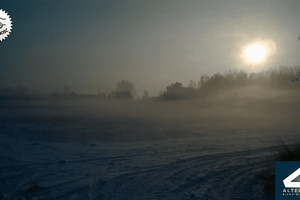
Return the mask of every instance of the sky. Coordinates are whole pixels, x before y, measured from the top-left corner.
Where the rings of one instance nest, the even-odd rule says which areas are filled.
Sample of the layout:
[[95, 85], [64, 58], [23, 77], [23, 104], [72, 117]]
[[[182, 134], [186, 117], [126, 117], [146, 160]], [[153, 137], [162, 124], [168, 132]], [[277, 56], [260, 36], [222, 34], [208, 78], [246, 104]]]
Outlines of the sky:
[[92, 0], [0, 0], [0, 8], [8, 12], [13, 20], [13, 29], [11, 35], [5, 40], [0, 43], [0, 88], [10, 86], [16, 87], [25, 86], [40, 92], [50, 92], [57, 91], [66, 86], [77, 92], [89, 93], [108, 92], [113, 90], [119, 80], [128, 80], [133, 83], [139, 96], [145, 90], [149, 91], [150, 95], [156, 95], [172, 82], [181, 82], [186, 86], [190, 80], [198, 81], [201, 75], [211, 75], [215, 73], [223, 73], [232, 69], [247, 69], [247, 64], [241, 56], [241, 52], [245, 45], [257, 41], [272, 41], [276, 46], [276, 51], [263, 62], [264, 68], [280, 66], [300, 66], [300, 42], [297, 38], [300, 34], [300, 0], [294, 0], [169, 0], [100, 0], [96, 1]]

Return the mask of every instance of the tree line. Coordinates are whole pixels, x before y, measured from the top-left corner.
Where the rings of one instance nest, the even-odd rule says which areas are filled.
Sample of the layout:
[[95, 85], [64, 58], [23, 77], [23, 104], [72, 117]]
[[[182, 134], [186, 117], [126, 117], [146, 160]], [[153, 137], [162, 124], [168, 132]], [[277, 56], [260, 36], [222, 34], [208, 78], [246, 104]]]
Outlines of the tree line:
[[[225, 91], [242, 88], [248, 86], [257, 86], [262, 88], [283, 89], [285, 90], [290, 89], [300, 89], [299, 79], [300, 81], [300, 67], [280, 67], [276, 68], [273, 68], [263, 72], [257, 73], [251, 73], [249, 74], [240, 70], [232, 70], [222, 74], [221, 73], [217, 73], [210, 76], [205, 75], [201, 76], [197, 82], [192, 80], [189, 82], [188, 87], [179, 82], [172, 83], [166, 87], [167, 88], [158, 95], [150, 97], [147, 91], [144, 92], [142, 99], [147, 100], [168, 101], [189, 99], [202, 97], [217, 93], [221, 91]], [[121, 80], [116, 85], [115, 90], [109, 93], [87, 94], [80, 94], [71, 91], [68, 87], [64, 87], [62, 92], [56, 92], [46, 95], [46, 98], [52, 97], [53, 98], [92, 98], [115, 99], [128, 99], [126, 100], [134, 99], [136, 90], [135, 89], [134, 84], [127, 80]], [[6, 87], [1, 89], [0, 90], [0, 98], [34, 98], [42, 96], [35, 94], [26, 87], [12, 88], [14, 87]]]

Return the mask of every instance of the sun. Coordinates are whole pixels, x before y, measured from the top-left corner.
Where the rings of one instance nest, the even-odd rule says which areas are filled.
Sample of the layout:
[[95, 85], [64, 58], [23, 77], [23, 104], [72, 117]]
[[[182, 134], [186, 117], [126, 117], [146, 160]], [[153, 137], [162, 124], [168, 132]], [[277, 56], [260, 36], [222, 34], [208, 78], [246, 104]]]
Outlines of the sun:
[[253, 40], [246, 43], [241, 47], [238, 55], [242, 62], [242, 66], [244, 70], [251, 72], [255, 72], [262, 71], [268, 68], [273, 61], [272, 58], [275, 54], [277, 50], [277, 46], [275, 42], [275, 41], [268, 39], [258, 39], [260, 38]]
[[247, 47], [246, 46], [245, 52], [245, 56], [247, 60], [248, 61], [252, 63], [258, 63], [263, 61], [266, 56], [266, 47], [264, 45], [257, 43], [253, 44], [252, 44]]

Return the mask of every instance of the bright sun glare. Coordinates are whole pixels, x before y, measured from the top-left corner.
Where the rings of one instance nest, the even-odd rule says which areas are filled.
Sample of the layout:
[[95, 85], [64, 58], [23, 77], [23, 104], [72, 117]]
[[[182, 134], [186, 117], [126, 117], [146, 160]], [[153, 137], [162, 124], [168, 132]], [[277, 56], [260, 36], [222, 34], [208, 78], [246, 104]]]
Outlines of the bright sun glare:
[[246, 48], [245, 53], [246, 59], [250, 62], [257, 63], [262, 62], [266, 55], [266, 49], [263, 45], [259, 44], [253, 44], [251, 45], [250, 45]]

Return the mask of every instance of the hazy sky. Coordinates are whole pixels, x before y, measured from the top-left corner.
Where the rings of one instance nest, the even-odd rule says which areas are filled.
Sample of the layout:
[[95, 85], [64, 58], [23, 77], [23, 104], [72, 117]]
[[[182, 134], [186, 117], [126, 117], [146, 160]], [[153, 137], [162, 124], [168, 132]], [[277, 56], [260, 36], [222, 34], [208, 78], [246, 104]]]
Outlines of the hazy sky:
[[172, 82], [179, 81], [186, 85], [191, 80], [199, 80], [200, 75], [224, 72], [229, 69], [243, 67], [245, 64], [239, 56], [242, 47], [248, 43], [257, 40], [271, 40], [275, 42], [277, 47], [276, 53], [266, 60], [265, 66], [277, 66], [281, 65], [300, 66], [300, 42], [297, 38], [300, 34], [300, 0], [213, 0], [151, 0], [146, 1], [138, 0], [101, 1], [83, 0], [52, 0], [28, 1], [0, 0], [0, 7], [9, 13], [13, 21], [13, 27], [12, 34], [4, 41], [0, 43], [0, 87], [11, 86], [25, 86], [42, 91], [55, 91], [67, 85], [72, 89], [79, 92], [90, 92], [111, 91], [119, 80], [126, 79], [132, 81], [140, 94], [144, 90], [148, 90], [152, 95], [162, 90]]

